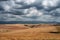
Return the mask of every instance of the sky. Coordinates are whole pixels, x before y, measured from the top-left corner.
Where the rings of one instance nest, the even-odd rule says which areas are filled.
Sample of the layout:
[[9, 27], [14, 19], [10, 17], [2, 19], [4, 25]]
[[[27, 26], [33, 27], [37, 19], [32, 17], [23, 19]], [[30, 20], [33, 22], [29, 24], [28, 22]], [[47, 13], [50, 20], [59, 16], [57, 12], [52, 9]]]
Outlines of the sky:
[[60, 0], [0, 0], [0, 21], [37, 21], [50, 22], [60, 22]]

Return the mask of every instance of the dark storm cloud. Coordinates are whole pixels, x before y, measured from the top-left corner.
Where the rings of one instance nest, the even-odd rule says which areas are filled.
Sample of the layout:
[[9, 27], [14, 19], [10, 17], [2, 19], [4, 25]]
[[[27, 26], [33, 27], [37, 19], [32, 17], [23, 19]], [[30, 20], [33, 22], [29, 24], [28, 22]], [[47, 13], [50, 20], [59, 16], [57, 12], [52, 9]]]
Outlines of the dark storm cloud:
[[[60, 22], [59, 19], [60, 21], [60, 10], [59, 12], [60, 8], [60, 0], [6, 0], [4, 1], [0, 1], [0, 15], [1, 13], [0, 17], [0, 21], [3, 21], [1, 20], [6, 21], [47, 21], [48, 22], [53, 21]], [[3, 15], [4, 15], [4, 16], [3, 17]]]
[[1, 1], [9, 1], [7, 0], [0, 0]]

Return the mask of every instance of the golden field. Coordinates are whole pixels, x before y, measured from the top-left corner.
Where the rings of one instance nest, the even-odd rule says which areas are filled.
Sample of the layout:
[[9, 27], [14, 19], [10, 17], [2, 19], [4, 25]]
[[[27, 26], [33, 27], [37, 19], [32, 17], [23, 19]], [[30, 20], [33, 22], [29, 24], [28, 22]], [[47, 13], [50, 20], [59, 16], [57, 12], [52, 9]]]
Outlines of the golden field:
[[52, 24], [0, 24], [0, 40], [60, 40], [60, 32], [59, 34], [60, 30], [60, 25], [54, 24], [56, 25]]

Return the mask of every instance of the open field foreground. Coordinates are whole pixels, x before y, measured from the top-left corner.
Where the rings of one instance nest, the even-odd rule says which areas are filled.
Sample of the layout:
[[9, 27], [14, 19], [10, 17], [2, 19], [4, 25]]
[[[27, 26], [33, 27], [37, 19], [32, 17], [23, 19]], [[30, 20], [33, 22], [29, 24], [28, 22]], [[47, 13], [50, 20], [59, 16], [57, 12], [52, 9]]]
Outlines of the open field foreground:
[[54, 24], [56, 25], [50, 24], [33, 24], [35, 25], [29, 24], [0, 24], [0, 40], [60, 40], [60, 32], [59, 34], [60, 30], [60, 25]]

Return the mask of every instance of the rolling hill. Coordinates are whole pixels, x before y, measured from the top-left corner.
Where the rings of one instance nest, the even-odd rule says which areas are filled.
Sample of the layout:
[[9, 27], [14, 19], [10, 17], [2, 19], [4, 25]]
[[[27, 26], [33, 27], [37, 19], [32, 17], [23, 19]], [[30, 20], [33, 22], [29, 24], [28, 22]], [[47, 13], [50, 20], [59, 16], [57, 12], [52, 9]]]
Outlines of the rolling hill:
[[[10, 27], [14, 27], [14, 26], [17, 27], [21, 28], [22, 26], [22, 29], [16, 30], [19, 28], [16, 29], [14, 28], [14, 30], [8, 32], [0, 33], [0, 40], [60, 40], [60, 32], [59, 34], [60, 30], [60, 26], [59, 25], [55, 25], [45, 24], [33, 24], [35, 25], [29, 24], [12, 24], [14, 25], [10, 24], [7, 24], [3, 25], [3, 23], [0, 27], [3, 26], [7, 28]], [[4, 29], [3, 27], [2, 29]], [[31, 26], [32, 26], [32, 27], [31, 28]], [[23, 28], [24, 28], [24, 29], [23, 30]]]

